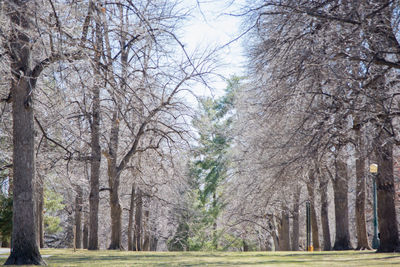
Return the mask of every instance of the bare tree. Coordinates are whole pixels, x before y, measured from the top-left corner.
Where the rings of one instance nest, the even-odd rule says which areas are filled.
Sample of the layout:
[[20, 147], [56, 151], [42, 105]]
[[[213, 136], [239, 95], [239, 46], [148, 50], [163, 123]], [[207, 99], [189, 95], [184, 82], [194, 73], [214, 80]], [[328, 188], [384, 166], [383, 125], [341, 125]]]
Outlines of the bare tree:
[[[272, 112], [280, 114], [273, 119], [279, 118], [290, 107], [291, 113], [298, 118], [284, 123], [292, 123], [292, 129], [279, 136], [293, 142], [299, 149], [290, 159], [285, 159], [287, 166], [293, 166], [303, 159], [316, 154], [321, 158], [330, 153], [330, 149], [346, 146], [351, 143], [355, 144], [355, 151], [363, 149], [358, 142], [354, 142], [352, 134], [354, 110], [358, 112], [358, 127], [369, 127], [376, 144], [380, 144], [380, 149], [374, 151], [378, 159], [386, 159], [378, 179], [390, 186], [380, 187], [380, 201], [382, 205], [379, 217], [383, 220], [379, 227], [386, 234], [378, 251], [396, 251], [398, 247], [396, 219], [394, 205], [389, 199], [393, 199], [393, 169], [389, 159], [392, 154], [392, 147], [397, 137], [393, 130], [388, 130], [386, 135], [382, 129], [394, 129], [392, 118], [397, 116], [397, 109], [390, 103], [397, 102], [394, 92], [396, 85], [388, 81], [393, 79], [393, 69], [398, 69], [397, 56], [400, 50], [395, 34], [398, 16], [394, 10], [397, 3], [389, 1], [287, 1], [253, 2], [246, 13], [253, 43], [249, 50], [249, 55], [252, 59], [251, 73], [259, 82], [254, 89], [258, 97], [252, 104], [261, 106], [264, 114], [271, 122]], [[336, 233], [342, 235], [344, 242], [342, 248], [350, 248], [347, 222], [336, 226]], [[334, 180], [335, 193], [347, 191], [347, 186], [343, 179]], [[345, 178], [344, 154], [338, 159], [340, 177]], [[276, 148], [281, 151], [289, 151], [288, 142], [284, 146]], [[346, 214], [336, 219], [348, 220]], [[339, 214], [346, 209], [335, 208]], [[356, 215], [362, 220], [362, 211]]]

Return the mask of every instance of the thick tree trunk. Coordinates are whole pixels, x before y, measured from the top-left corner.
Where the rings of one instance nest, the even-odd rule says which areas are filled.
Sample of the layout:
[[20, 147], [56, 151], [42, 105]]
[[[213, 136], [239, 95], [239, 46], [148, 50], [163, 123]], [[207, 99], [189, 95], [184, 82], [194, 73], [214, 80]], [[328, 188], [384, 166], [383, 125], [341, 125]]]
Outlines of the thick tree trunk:
[[375, 151], [378, 162], [378, 174], [376, 178], [378, 205], [378, 225], [380, 237], [380, 245], [377, 252], [389, 252], [400, 251], [400, 245], [398, 233], [398, 227], [396, 214], [395, 199], [396, 195], [395, 193], [393, 169], [393, 148], [391, 143], [385, 143], [380, 139], [375, 142], [376, 147]]
[[335, 208], [335, 220], [336, 230], [335, 241], [334, 245], [333, 250], [348, 250], [352, 249], [352, 246], [350, 240], [349, 226], [348, 211], [348, 182], [347, 167], [345, 163], [337, 158], [335, 165], [336, 170], [335, 173], [335, 179], [333, 179], [334, 198]]
[[312, 243], [315, 251], [316, 250], [320, 250], [319, 235], [319, 230], [316, 211], [315, 208], [315, 176], [313, 172], [312, 171], [309, 175], [309, 180], [307, 184], [307, 188], [309, 197], [311, 213], [311, 225], [312, 239]]
[[101, 154], [99, 140], [99, 130], [100, 116], [99, 111], [100, 105], [99, 96], [99, 89], [96, 89], [94, 93], [93, 110], [92, 132], [91, 135], [92, 158], [91, 167], [90, 186], [89, 207], [89, 215], [90, 213], [89, 222], [89, 241], [88, 250], [95, 250], [99, 249], [98, 238], [98, 219], [99, 197], [99, 184], [100, 168]]
[[[117, 166], [119, 138], [119, 111], [117, 107], [114, 108], [111, 125], [110, 134], [109, 150], [107, 159], [108, 161], [108, 165], [109, 187], [111, 188], [110, 195], [110, 205], [111, 227], [111, 242], [108, 249], [121, 249], [122, 221], [122, 212], [119, 197], [120, 173], [126, 168]], [[119, 76], [120, 86], [121, 93], [126, 90], [127, 65], [129, 49], [126, 45], [126, 31], [124, 21], [124, 15], [123, 8], [119, 7], [120, 17], [120, 37], [121, 59], [121, 72]], [[109, 42], [108, 31], [105, 32], [106, 48], [108, 58], [111, 59], [111, 45]], [[107, 22], [103, 21], [106, 30], [108, 29]], [[113, 100], [118, 104], [118, 96]]]
[[[389, 131], [396, 131], [393, 127], [392, 117], [389, 113], [391, 102], [387, 100], [392, 97], [392, 93], [387, 90], [385, 75], [376, 76], [374, 83], [370, 85], [373, 92], [376, 92], [377, 96], [372, 98], [378, 113], [385, 116], [378, 121], [380, 127], [378, 128], [379, 134], [375, 139], [374, 146], [375, 154], [377, 158], [378, 168], [378, 173], [376, 178], [378, 210], [378, 223], [380, 238], [380, 245], [377, 252], [389, 252], [400, 251], [400, 245], [395, 203], [396, 196], [394, 184], [393, 161], [393, 134]], [[398, 4], [393, 5], [389, 5], [375, 16], [375, 21], [379, 21], [378, 27], [370, 27], [366, 28], [368, 36], [376, 36], [379, 38], [369, 38], [368, 46], [372, 48], [372, 51], [384, 51], [388, 49], [399, 49], [400, 45], [397, 36], [397, 27], [393, 30], [387, 31], [386, 29], [391, 27], [392, 21], [386, 18], [390, 18], [397, 12]], [[378, 36], [386, 37], [381, 39]], [[380, 33], [385, 32], [384, 36]], [[383, 72], [383, 69], [378, 70]]]
[[299, 184], [294, 195], [293, 205], [293, 209], [292, 214], [293, 214], [292, 225], [292, 242], [291, 247], [293, 251], [298, 251], [299, 249], [299, 211], [300, 201], [301, 191], [301, 187]]
[[249, 250], [249, 246], [245, 239], [242, 239], [243, 248], [243, 252], [248, 252]]
[[76, 190], [75, 209], [75, 248], [79, 249], [83, 247], [81, 246], [82, 242], [82, 229], [81, 224], [82, 226], [82, 219], [81, 221], [82, 215], [82, 208], [83, 202], [82, 198], [83, 192], [81, 187], [77, 186]]
[[136, 251], [141, 251], [142, 249], [141, 242], [142, 236], [141, 238], [142, 230], [142, 207], [143, 203], [142, 196], [142, 192], [140, 188], [137, 188], [136, 199], [136, 203], [135, 218], [134, 237], [134, 245], [136, 249]]
[[110, 193], [110, 205], [111, 227], [111, 241], [109, 249], [120, 249], [121, 245], [121, 220], [122, 212], [119, 197], [120, 173], [117, 169], [117, 157], [119, 137], [119, 129], [118, 114], [118, 110], [113, 111], [112, 125], [110, 135], [109, 151], [107, 156], [108, 168], [109, 187], [111, 188]]
[[363, 145], [361, 131], [359, 124], [355, 124], [356, 126], [354, 127], [357, 140], [356, 157], [356, 203], [355, 207], [356, 219], [357, 241], [357, 250], [371, 249], [370, 245], [369, 245], [367, 232], [365, 212], [366, 192], [365, 169], [365, 159], [361, 152]]
[[320, 173], [319, 178], [320, 187], [321, 207], [321, 222], [322, 226], [323, 242], [324, 243], [323, 248], [324, 251], [329, 251], [332, 249], [331, 240], [328, 211], [328, 194], [327, 190], [328, 190], [329, 179], [328, 179]]
[[145, 211], [144, 212], [144, 220], [143, 233], [144, 237], [143, 246], [143, 251], [149, 251], [150, 249], [150, 239], [149, 222], [149, 211], [147, 210]]
[[279, 251], [280, 246], [279, 245], [278, 231], [275, 217], [272, 213], [272, 215], [268, 217], [270, 218], [269, 227], [271, 232], [271, 236], [273, 241], [274, 249], [275, 251]]
[[320, 250], [319, 234], [319, 230], [317, 218], [317, 215], [315, 207], [315, 203], [314, 200], [311, 204], [311, 220], [312, 236], [312, 240], [313, 246], [316, 251]]
[[157, 236], [153, 235], [151, 236], [150, 245], [150, 251], [157, 251], [158, 241], [158, 240]]
[[132, 184], [131, 197], [130, 208], [129, 212], [128, 227], [128, 250], [130, 251], [134, 250], [133, 237], [133, 217], [135, 206], [135, 184]]
[[[89, 222], [89, 241], [88, 250], [99, 250], [98, 235], [98, 221], [99, 199], [99, 186], [100, 168], [101, 158], [100, 135], [100, 83], [98, 80], [93, 87], [92, 98], [93, 98], [92, 109], [91, 138], [91, 170], [90, 181], [89, 210], [90, 215]], [[100, 71], [96, 68], [100, 68], [100, 51], [95, 51], [95, 76], [100, 80]], [[102, 43], [100, 24], [96, 22], [96, 47], [101, 47], [101, 41]]]
[[291, 250], [290, 245], [290, 230], [289, 213], [287, 208], [286, 205], [282, 205], [281, 220], [281, 224], [279, 228], [279, 250], [282, 251], [289, 251]]
[[82, 238], [82, 245], [83, 249], [87, 249], [88, 248], [88, 244], [89, 228], [89, 220], [87, 212], [85, 212], [84, 215], [84, 222]]
[[114, 193], [116, 194], [112, 194], [111, 199], [111, 225], [112, 223], [111, 232], [111, 243], [109, 247], [109, 249], [119, 249], [121, 248], [120, 244], [121, 236], [121, 207], [119, 203], [118, 193]]
[[[17, 82], [13, 82], [12, 94], [13, 100], [13, 173], [14, 184], [13, 189], [13, 221], [11, 253], [5, 264], [8, 265], [41, 265], [45, 264], [41, 257], [37, 243], [37, 226], [35, 214], [36, 206], [35, 208], [34, 184], [35, 178], [34, 145], [34, 131], [33, 110], [31, 106], [26, 106], [27, 96], [30, 91], [27, 78], [22, 78]], [[29, 46], [27, 42], [25, 46]]]
[[[11, 88], [12, 95], [13, 125], [13, 221], [11, 253], [5, 264], [8, 265], [40, 265], [45, 264], [41, 257], [37, 243], [37, 230], [35, 198], [35, 167], [34, 144], [34, 120], [32, 102], [32, 91], [35, 85], [31, 80], [31, 41], [25, 32], [29, 31], [29, 24], [25, 18], [28, 15], [24, 13], [29, 9], [29, 1], [11, 1], [13, 6], [9, 15], [13, 25], [9, 46], [10, 57], [15, 60], [11, 63], [11, 68], [13, 76]], [[24, 31], [20, 31], [21, 27]]]
[[118, 187], [113, 187], [110, 198], [110, 204], [111, 212], [110, 210], [111, 220], [111, 243], [108, 249], [120, 249], [121, 247], [121, 213], [122, 213], [120, 204], [119, 202]]

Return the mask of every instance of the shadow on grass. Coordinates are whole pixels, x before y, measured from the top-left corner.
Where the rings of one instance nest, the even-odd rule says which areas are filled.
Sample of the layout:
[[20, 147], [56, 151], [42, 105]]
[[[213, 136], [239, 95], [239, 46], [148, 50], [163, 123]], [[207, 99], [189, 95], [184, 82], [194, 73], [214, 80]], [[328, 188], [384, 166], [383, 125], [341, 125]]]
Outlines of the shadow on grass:
[[50, 256], [49, 258], [51, 262], [56, 263], [60, 262], [60, 263], [68, 261], [73, 262], [78, 262], [76, 263], [83, 262], [104, 261], [111, 261], [109, 262], [116, 261], [124, 261], [128, 262], [133, 260], [148, 259], [154, 258], [155, 260], [158, 258], [172, 258], [177, 257], [179, 256], [165, 255], [125, 255], [115, 256], [111, 255], [97, 256], [82, 256], [60, 255]]
[[[261, 252], [263, 253], [251, 252], [236, 253], [200, 252], [161, 253], [123, 252], [114, 252], [110, 255], [100, 252], [99, 254], [82, 252], [67, 254], [56, 254], [45, 260], [50, 266], [54, 265], [59, 266], [83, 266], [186, 266], [201, 266], [205, 265], [212, 266], [232, 266], [239, 265], [243, 266], [256, 265], [262, 266], [279, 265], [283, 266], [290, 265], [298, 265], [302, 266], [306, 265], [317, 266], [324, 265], [331, 263], [335, 266], [365, 266], [369, 265], [378, 266], [383, 263], [396, 265], [400, 263], [400, 255], [389, 255], [385, 256], [371, 252], [344, 253], [338, 252], [318, 252], [312, 253], [308, 252], [286, 253], [282, 252], [274, 253]], [[370, 257], [363, 257], [368, 255]]]
[[94, 264], [101, 266], [104, 266], [104, 264], [111, 266], [119, 266], [117, 265], [126, 266], [133, 266], [132, 264], [140, 266], [144, 265], [155, 266], [205, 266], [203, 265], [212, 266], [228, 266], [241, 265], [243, 266], [248, 265], [252, 266], [257, 265], [269, 265], [278, 264], [282, 265], [297, 264], [303, 264], [307, 262], [307, 260], [282, 260], [276, 259], [266, 260], [268, 259], [263, 260], [243, 261], [238, 260], [233, 262], [221, 260], [214, 260], [211, 262], [206, 260], [202, 261], [200, 256], [196, 259], [179, 259], [179, 257], [174, 257], [161, 262], [159, 261], [144, 262], [142, 257], [134, 257], [106, 256], [94, 259], [89, 257], [76, 257], [78, 258], [61, 257], [53, 258], [48, 262], [50, 265], [55, 264], [64, 264], [67, 262], [72, 265], [77, 264], [83, 264], [87, 263]]

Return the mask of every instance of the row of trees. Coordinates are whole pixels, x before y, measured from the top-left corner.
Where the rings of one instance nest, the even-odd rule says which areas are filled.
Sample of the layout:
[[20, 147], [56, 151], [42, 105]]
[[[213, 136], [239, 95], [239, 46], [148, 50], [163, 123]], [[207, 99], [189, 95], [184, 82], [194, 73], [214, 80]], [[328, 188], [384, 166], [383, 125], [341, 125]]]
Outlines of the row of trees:
[[[9, 177], [13, 184], [13, 213], [12, 250], [6, 264], [43, 264], [38, 248], [41, 222], [43, 189], [49, 183], [54, 190], [60, 190], [70, 200], [75, 199], [75, 214], [76, 244], [79, 248], [82, 237], [88, 249], [99, 249], [99, 229], [104, 226], [98, 219], [105, 212], [98, 207], [104, 205], [109, 207], [111, 239], [108, 249], [121, 249], [123, 228], [121, 197], [130, 199], [128, 233], [128, 248], [139, 250], [150, 245], [150, 241], [142, 237], [142, 217], [157, 217], [160, 205], [173, 202], [170, 198], [179, 187], [179, 164], [174, 163], [189, 139], [187, 121], [190, 110], [182, 98], [194, 82], [204, 82], [214, 68], [209, 53], [188, 53], [179, 39], [178, 27], [188, 14], [187, 10], [173, 1], [153, 0], [139, 2], [129, 1], [117, 1], [112, 3], [100, 1], [17, 1], [1, 1], [1, 42], [2, 100], [3, 104], [2, 113], [1, 142], [5, 163], [2, 167], [12, 168]], [[89, 200], [87, 222], [81, 230], [82, 214]], [[109, 192], [106, 205], [102, 199], [101, 192]], [[147, 206], [147, 211], [142, 210], [143, 205]]]
[[[358, 249], [370, 249], [366, 220], [366, 191], [367, 163], [377, 163], [380, 169], [376, 178], [378, 197], [378, 216], [380, 239], [379, 252], [399, 251], [398, 223], [396, 215], [395, 167], [399, 128], [398, 75], [400, 46], [396, 35], [398, 31], [398, 1], [254, 1], [244, 6], [245, 27], [251, 28], [247, 47], [250, 84], [243, 87], [237, 98], [237, 115], [234, 166], [237, 172], [230, 192], [237, 192], [230, 211], [232, 222], [244, 225], [257, 225], [266, 230], [279, 248], [297, 250], [299, 246], [299, 207], [307, 198], [311, 203], [313, 242], [315, 248], [332, 249], [353, 249], [350, 238], [348, 191], [354, 192], [355, 204], [355, 228]], [[328, 209], [331, 189], [333, 193], [335, 217], [335, 240], [331, 241], [331, 222]], [[289, 217], [293, 220], [292, 241], [289, 240]], [[318, 242], [322, 227], [323, 246]], [[308, 193], [300, 193], [305, 186]], [[353, 185], [351, 177], [356, 177]], [[276, 224], [274, 218], [280, 218]]]
[[[200, 128], [200, 153], [195, 154], [194, 176], [201, 181], [195, 187], [199, 193], [197, 199], [202, 200], [202, 193], [215, 185], [221, 198], [210, 198], [204, 210], [213, 211], [212, 199], [218, 199], [223, 204], [214, 218], [201, 224], [208, 233], [221, 233], [216, 242], [212, 234], [201, 236], [214, 246], [203, 242], [203, 249], [225, 247], [227, 234], [232, 238], [231, 248], [239, 245], [241, 250], [257, 249], [297, 250], [305, 246], [304, 219], [305, 201], [311, 202], [312, 242], [315, 249], [331, 250], [370, 249], [372, 236], [372, 179], [377, 183], [379, 235], [380, 239], [379, 252], [399, 251], [398, 217], [396, 212], [398, 175], [396, 165], [399, 125], [398, 75], [400, 46], [398, 39], [399, 1], [273, 1], [265, 0], [247, 2], [236, 15], [243, 17], [248, 61], [248, 76], [235, 91], [232, 103], [232, 126], [223, 129], [223, 139], [219, 139], [219, 131], [213, 119], [219, 108], [210, 109], [206, 102], [202, 106], [208, 122]], [[182, 215], [181, 225], [173, 241], [181, 241], [179, 249], [199, 249], [188, 241], [198, 240], [199, 221], [189, 221]], [[378, 175], [371, 178], [368, 171], [369, 163], [378, 164]], [[221, 162], [228, 162], [220, 176], [214, 176]], [[212, 105], [217, 107], [224, 101], [216, 100]], [[221, 144], [230, 146], [216, 150]], [[213, 177], [223, 177], [223, 183]]]
[[[0, 169], [5, 188], [12, 184], [13, 206], [12, 252], [6, 264], [43, 264], [38, 247], [43, 244], [43, 227], [44, 192], [51, 190], [63, 195], [65, 205], [62, 209], [65, 239], [75, 238], [75, 246], [95, 250], [106, 242], [109, 249], [123, 249], [123, 243], [131, 250], [157, 249], [157, 240], [163, 239], [171, 250], [222, 249], [263, 249], [298, 250], [302, 245], [303, 214], [300, 209], [305, 200], [311, 203], [313, 244], [316, 249], [352, 249], [350, 203], [354, 203], [357, 249], [369, 249], [366, 193], [367, 163], [377, 163], [378, 214], [381, 252], [399, 251], [398, 225], [395, 208], [395, 163], [399, 129], [398, 76], [398, 1], [357, 1], [335, 0], [308, 1], [280, 0], [250, 1], [241, 10], [246, 34], [246, 49], [249, 61], [247, 79], [229, 79], [226, 96], [215, 100], [206, 98], [201, 101], [201, 112], [192, 120], [197, 132], [197, 145], [189, 157], [185, 151], [191, 139], [188, 123], [191, 113], [185, 98], [195, 82], [205, 83], [213, 71], [215, 53], [189, 53], [179, 38], [179, 27], [189, 13], [177, 3], [164, 0], [102, 2], [98, 1], [15, 1], [0, 1], [1, 73], [1, 96], [2, 100], [0, 138], [1, 152]], [[335, 240], [331, 241], [332, 220], [331, 199], [334, 207]]]

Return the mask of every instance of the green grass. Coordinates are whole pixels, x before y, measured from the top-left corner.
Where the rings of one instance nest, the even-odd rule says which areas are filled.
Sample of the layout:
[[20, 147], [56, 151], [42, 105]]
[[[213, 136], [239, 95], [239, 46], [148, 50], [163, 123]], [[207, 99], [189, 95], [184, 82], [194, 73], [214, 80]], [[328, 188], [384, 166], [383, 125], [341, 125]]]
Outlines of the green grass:
[[400, 266], [400, 253], [391, 253], [379, 254], [372, 251], [316, 252], [245, 252], [239, 253], [235, 252], [143, 252], [109, 251], [104, 250], [98, 251], [77, 250], [75, 253], [70, 248], [69, 250], [51, 249], [44, 249], [40, 251], [42, 255], [52, 255], [44, 259], [51, 266], [86, 266], [90, 267], [111, 266], [202, 266], [206, 265], [209, 266]]

